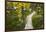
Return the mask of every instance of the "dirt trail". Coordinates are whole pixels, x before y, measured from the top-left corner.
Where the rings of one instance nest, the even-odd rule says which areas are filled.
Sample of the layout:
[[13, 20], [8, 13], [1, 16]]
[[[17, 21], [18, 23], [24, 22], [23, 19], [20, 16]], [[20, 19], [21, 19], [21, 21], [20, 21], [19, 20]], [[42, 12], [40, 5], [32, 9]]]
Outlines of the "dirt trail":
[[26, 19], [27, 22], [24, 29], [33, 29], [32, 22], [32, 17], [35, 13], [35, 11], [32, 12], [34, 13], [29, 14]]

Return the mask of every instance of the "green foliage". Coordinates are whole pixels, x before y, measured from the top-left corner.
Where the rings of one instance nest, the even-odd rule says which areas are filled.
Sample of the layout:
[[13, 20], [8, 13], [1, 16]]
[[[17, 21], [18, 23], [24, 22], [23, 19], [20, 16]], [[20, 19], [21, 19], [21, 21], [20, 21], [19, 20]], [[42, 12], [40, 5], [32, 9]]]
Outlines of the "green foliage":
[[[36, 14], [32, 17], [32, 22], [33, 22], [34, 29], [40, 29], [40, 28], [43, 28], [43, 14], [45, 14], [43, 13], [43, 4], [39, 4], [39, 6], [35, 6], [35, 5], [34, 6], [31, 6], [33, 3], [31, 4], [31, 3], [21, 3], [21, 2], [7, 2], [7, 7], [17, 7], [17, 9], [16, 10], [8, 10], [6, 11], [7, 15], [6, 16], [7, 18], [6, 18], [6, 28], [7, 30], [23, 30], [25, 26], [25, 23], [26, 22], [25, 20], [27, 15], [27, 16], [32, 13], [33, 11], [36, 11]], [[22, 12], [22, 6], [27, 9], [24, 12]], [[30, 8], [30, 7], [33, 7], [33, 8]], [[40, 7], [39, 9], [38, 7]], [[32, 9], [32, 10], [29, 10]], [[36, 4], [37, 5], [37, 4]], [[40, 10], [40, 11], [39, 11]]]
[[38, 29], [42, 28], [43, 30], [44, 26], [44, 24], [43, 26], [44, 22], [44, 16], [42, 15], [44, 15], [43, 11], [44, 11], [42, 7], [44, 6], [42, 4], [38, 4], [35, 10], [36, 10], [36, 14], [32, 17], [32, 21], [33, 23], [34, 29]]
[[44, 21], [43, 23], [43, 16], [39, 15], [34, 15], [36, 16], [33, 16], [32, 20], [34, 28], [35, 29], [45, 28], [43, 26]]

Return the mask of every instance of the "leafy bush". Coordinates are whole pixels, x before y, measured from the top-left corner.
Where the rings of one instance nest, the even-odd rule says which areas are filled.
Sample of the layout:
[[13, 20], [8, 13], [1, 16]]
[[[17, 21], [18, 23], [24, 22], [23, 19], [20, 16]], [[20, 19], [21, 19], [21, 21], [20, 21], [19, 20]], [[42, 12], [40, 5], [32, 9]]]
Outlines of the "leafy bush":
[[44, 24], [43, 20], [44, 22], [44, 20], [43, 16], [39, 15], [36, 15], [32, 17], [32, 20], [34, 29], [41, 29], [39, 28], [43, 29], [44, 27], [43, 23]]

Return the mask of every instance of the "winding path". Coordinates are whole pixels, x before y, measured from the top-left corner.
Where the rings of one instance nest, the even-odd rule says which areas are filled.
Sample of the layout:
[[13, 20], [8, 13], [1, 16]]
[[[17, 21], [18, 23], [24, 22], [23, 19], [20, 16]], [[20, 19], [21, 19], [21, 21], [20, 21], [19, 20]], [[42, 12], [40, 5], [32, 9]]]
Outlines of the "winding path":
[[24, 29], [33, 29], [32, 22], [32, 17], [35, 13], [35, 11], [32, 12], [32, 13], [27, 16], [26, 20], [27, 22]]

